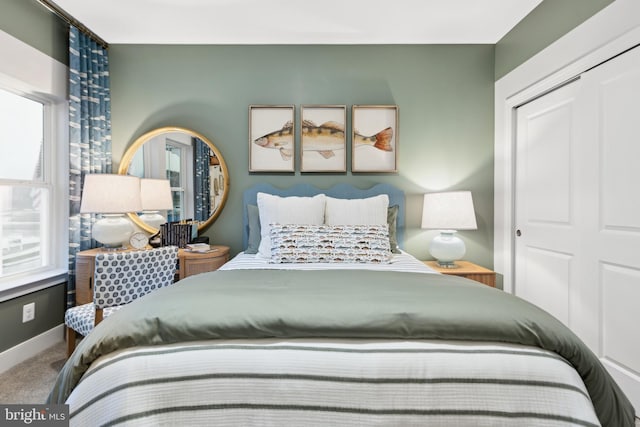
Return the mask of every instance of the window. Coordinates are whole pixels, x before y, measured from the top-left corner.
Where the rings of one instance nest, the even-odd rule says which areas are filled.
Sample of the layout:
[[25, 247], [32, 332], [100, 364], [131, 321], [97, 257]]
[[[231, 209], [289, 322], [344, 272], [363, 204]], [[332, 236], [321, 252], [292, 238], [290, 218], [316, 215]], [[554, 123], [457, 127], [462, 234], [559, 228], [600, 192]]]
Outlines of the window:
[[68, 147], [68, 131], [66, 82], [68, 77], [67, 67], [28, 45], [0, 31], [0, 246], [0, 302], [64, 281], [68, 268]]
[[0, 150], [3, 154], [0, 158], [0, 246], [2, 250], [0, 257], [0, 278], [43, 268], [49, 264], [47, 257], [46, 236], [51, 234], [50, 203], [51, 186], [47, 166], [44, 161], [45, 154], [44, 137], [44, 105], [40, 102], [0, 89]]

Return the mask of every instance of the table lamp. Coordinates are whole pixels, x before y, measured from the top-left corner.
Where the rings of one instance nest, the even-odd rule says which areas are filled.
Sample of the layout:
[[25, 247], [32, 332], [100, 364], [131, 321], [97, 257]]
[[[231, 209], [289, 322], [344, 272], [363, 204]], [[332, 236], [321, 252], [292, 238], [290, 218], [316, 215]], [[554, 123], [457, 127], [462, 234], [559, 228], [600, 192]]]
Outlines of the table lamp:
[[140, 183], [140, 187], [142, 207], [142, 213], [139, 218], [147, 224], [152, 227], [159, 229], [161, 224], [167, 222], [166, 218], [158, 212], [162, 210], [169, 210], [173, 209], [173, 203], [170, 184], [169, 180], [163, 179], [155, 179], [143, 178]]
[[476, 230], [477, 226], [471, 191], [455, 191], [451, 192], [429, 193], [424, 195], [422, 229], [435, 229], [440, 230], [440, 234], [433, 238], [429, 246], [429, 253], [438, 261], [438, 265], [443, 268], [457, 268], [455, 261], [460, 259], [464, 256], [466, 249], [464, 242], [454, 234], [459, 230]]
[[111, 174], [89, 174], [85, 176], [81, 202], [80, 213], [93, 213], [104, 215], [94, 223], [92, 229], [92, 238], [102, 244], [104, 249], [120, 249], [128, 240], [133, 230], [131, 222], [122, 215], [126, 213], [140, 211], [142, 207], [140, 193], [140, 179], [134, 176]]

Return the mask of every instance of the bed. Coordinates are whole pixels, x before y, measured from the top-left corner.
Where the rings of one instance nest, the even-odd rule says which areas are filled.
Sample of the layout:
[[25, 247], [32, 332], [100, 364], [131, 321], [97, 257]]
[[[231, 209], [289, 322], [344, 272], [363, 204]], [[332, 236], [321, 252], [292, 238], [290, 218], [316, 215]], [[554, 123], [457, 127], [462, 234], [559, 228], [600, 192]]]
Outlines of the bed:
[[69, 404], [71, 425], [302, 425], [565, 426], [634, 426], [634, 409], [592, 352], [558, 321], [536, 307], [506, 293], [463, 278], [437, 274], [403, 250], [404, 195], [392, 186], [378, 185], [364, 191], [344, 185], [322, 190], [304, 184], [284, 190], [261, 184], [243, 192], [243, 251], [218, 271], [192, 276], [132, 303], [98, 325], [78, 346], [62, 370], [47, 402]]

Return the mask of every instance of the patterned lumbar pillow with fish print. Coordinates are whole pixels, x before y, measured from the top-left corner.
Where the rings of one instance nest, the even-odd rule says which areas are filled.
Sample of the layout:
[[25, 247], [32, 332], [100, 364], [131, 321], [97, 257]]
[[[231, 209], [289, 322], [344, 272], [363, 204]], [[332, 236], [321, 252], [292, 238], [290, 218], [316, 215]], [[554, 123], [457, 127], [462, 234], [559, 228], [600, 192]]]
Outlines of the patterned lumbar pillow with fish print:
[[389, 263], [391, 259], [388, 225], [318, 225], [296, 224], [270, 224], [271, 255], [270, 263]]

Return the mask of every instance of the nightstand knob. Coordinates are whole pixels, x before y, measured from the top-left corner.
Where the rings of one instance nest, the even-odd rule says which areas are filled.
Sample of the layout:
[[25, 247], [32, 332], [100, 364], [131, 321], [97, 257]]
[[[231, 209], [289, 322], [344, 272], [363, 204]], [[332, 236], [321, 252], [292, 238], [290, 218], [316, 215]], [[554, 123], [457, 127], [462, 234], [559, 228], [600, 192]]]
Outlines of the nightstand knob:
[[521, 230], [519, 229], [517, 230], [516, 231], [516, 236], [519, 237], [522, 235]]

